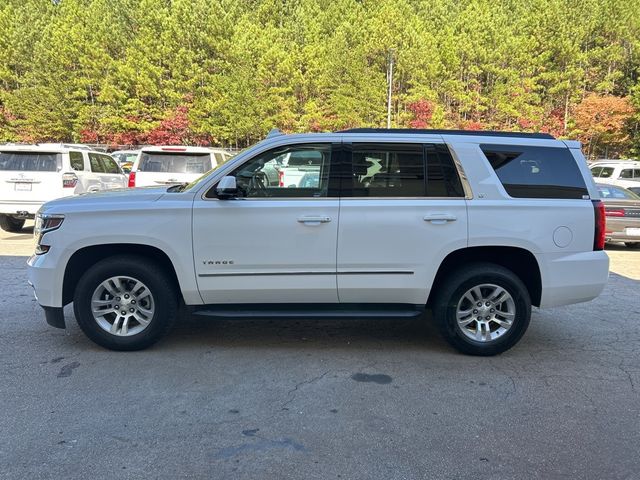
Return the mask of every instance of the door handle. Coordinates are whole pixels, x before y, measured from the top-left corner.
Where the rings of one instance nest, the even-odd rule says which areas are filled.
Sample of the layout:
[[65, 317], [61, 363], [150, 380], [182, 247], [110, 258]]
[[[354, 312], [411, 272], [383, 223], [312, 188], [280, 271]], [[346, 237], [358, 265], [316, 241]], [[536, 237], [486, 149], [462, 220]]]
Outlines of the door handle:
[[317, 225], [321, 223], [327, 223], [331, 221], [331, 218], [326, 216], [302, 216], [297, 219], [298, 222], [301, 223], [309, 225]]
[[423, 220], [431, 223], [437, 225], [445, 224], [448, 222], [452, 222], [457, 220], [457, 217], [455, 215], [447, 213], [432, 213], [423, 217]]

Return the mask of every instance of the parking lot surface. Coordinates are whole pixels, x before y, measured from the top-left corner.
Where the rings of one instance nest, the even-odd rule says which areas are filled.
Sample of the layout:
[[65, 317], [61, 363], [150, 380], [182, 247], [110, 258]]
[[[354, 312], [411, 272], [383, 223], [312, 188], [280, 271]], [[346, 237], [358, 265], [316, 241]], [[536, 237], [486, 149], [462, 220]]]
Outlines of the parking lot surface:
[[32, 249], [30, 226], [18, 235], [0, 231], [0, 442], [0, 478], [97, 478], [458, 479], [520, 479], [529, 478], [640, 479], [640, 251], [611, 246], [612, 273], [606, 291], [594, 302], [539, 311], [535, 309], [529, 331], [515, 348], [496, 358], [463, 357], [445, 345], [427, 320], [217, 320], [184, 315], [171, 335], [149, 350], [122, 354], [101, 349], [84, 337], [67, 309], [67, 332], [49, 327], [26, 282], [26, 260]]

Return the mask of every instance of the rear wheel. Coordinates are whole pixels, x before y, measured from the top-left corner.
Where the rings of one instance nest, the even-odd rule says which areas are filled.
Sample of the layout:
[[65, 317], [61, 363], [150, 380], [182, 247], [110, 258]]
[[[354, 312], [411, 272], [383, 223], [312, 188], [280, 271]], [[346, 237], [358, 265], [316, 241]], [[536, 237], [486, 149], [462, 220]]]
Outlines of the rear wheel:
[[177, 294], [174, 286], [166, 272], [152, 261], [131, 256], [124, 255], [108, 258], [97, 263], [84, 274], [78, 283], [74, 297], [74, 310], [77, 322], [85, 334], [94, 342], [106, 348], [114, 350], [138, 350], [146, 348], [159, 340], [170, 330], [177, 316]]
[[525, 332], [529, 324], [531, 312], [531, 300], [527, 289], [520, 279], [511, 271], [496, 264], [478, 263], [455, 271], [447, 277], [437, 291], [434, 303], [434, 316], [445, 339], [456, 349], [466, 354], [487, 356], [499, 354], [507, 350], [517, 343]]
[[637, 249], [640, 248], [640, 242], [625, 242], [626, 247], [633, 249]]
[[21, 231], [25, 223], [25, 219], [19, 219], [6, 215], [0, 215], [0, 228], [8, 232], [17, 233]]

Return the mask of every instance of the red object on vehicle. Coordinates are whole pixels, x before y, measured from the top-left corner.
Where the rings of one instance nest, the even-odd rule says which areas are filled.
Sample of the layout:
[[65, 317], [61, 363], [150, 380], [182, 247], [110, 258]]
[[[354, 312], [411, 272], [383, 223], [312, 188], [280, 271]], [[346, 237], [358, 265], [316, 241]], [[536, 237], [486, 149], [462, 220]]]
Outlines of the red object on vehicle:
[[284, 187], [284, 171], [280, 170], [278, 172], [279, 187]]
[[78, 180], [78, 177], [73, 173], [64, 173], [62, 176], [63, 188], [75, 188], [77, 184]]
[[594, 243], [593, 250], [596, 251], [603, 250], [605, 243], [605, 230], [606, 226], [605, 209], [603, 202], [600, 200], [592, 200], [593, 205], [594, 209], [595, 220], [594, 239]]
[[129, 188], [134, 188], [135, 186], [135, 181], [136, 173], [135, 171], [131, 171], [129, 174], [128, 185]]
[[163, 151], [186, 151], [186, 148], [182, 147], [164, 147], [160, 149]]

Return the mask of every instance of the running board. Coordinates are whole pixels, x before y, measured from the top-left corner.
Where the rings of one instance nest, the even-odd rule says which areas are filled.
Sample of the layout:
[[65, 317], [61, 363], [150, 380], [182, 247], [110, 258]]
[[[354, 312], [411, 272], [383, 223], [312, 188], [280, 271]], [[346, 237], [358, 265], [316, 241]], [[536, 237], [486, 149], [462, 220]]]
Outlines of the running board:
[[291, 304], [285, 305], [279, 304], [224, 304], [216, 305], [191, 306], [192, 314], [198, 315], [227, 318], [322, 318], [415, 318], [423, 314], [425, 310], [424, 306], [401, 304]]

